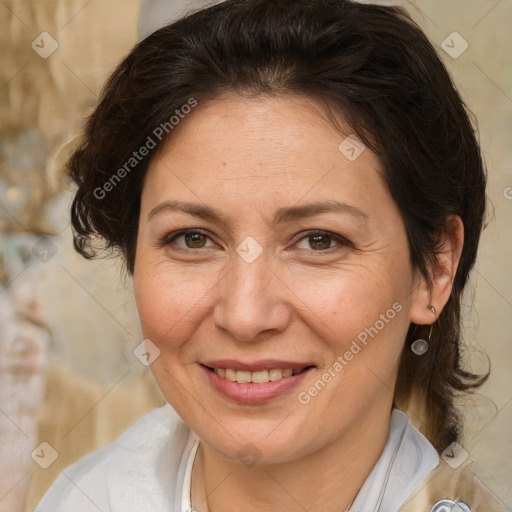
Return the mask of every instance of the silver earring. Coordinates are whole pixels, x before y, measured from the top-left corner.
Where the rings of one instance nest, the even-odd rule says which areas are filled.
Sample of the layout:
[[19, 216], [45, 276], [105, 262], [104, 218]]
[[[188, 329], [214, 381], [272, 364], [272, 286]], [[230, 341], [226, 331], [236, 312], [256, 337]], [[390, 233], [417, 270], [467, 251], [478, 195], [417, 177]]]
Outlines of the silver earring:
[[[431, 323], [429, 333], [426, 339], [418, 339], [413, 342], [410, 347], [413, 353], [420, 356], [425, 354], [428, 350], [433, 327]], [[429, 305], [428, 309], [435, 315], [435, 306]]]

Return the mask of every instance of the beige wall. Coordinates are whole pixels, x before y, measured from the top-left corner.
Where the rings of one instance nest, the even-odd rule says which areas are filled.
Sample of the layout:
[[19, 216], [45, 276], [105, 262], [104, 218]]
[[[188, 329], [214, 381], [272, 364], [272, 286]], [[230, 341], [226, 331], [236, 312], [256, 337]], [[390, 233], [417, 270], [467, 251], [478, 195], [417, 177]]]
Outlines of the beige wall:
[[[466, 101], [478, 119], [482, 147], [489, 170], [488, 194], [492, 210], [482, 243], [478, 265], [473, 275], [474, 298], [468, 294], [466, 301], [466, 338], [471, 347], [468, 356], [475, 370], [485, 370], [485, 353], [490, 357], [492, 368], [491, 378], [473, 399], [465, 401], [468, 429], [463, 445], [475, 463], [477, 474], [511, 507], [512, 493], [509, 483], [512, 472], [512, 380], [510, 370], [512, 351], [512, 277], [510, 261], [512, 246], [512, 40], [511, 32], [512, 4], [509, 0], [418, 0], [403, 3], [426, 32], [443, 57]], [[72, 1], [14, 1], [0, 4], [1, 25], [10, 28], [1, 34], [0, 101], [1, 137], [20, 146], [11, 159], [16, 171], [9, 181], [0, 181], [1, 217], [23, 215], [16, 210], [22, 182], [23, 156], [32, 149], [30, 143], [12, 139], [11, 133], [37, 132], [50, 160], [33, 164], [42, 180], [34, 179], [38, 189], [44, 188], [41, 201], [49, 199], [58, 187], [59, 177], [52, 157], [60, 146], [79, 128], [82, 116], [94, 105], [102, 83], [114, 65], [136, 41], [138, 4], [135, 0]], [[73, 253], [68, 217], [70, 192], [63, 192], [48, 203], [46, 218], [58, 233], [52, 240], [57, 252], [48, 262], [34, 261], [30, 271], [30, 283], [35, 284], [53, 335], [50, 351], [51, 362], [72, 370], [75, 376], [87, 378], [107, 391], [121, 379], [119, 386], [132, 385], [145, 370], [132, 354], [132, 350], [141, 340], [136, 314], [131, 297], [129, 280], [123, 283], [113, 260], [86, 262]], [[455, 30], [468, 42], [468, 49], [456, 59], [443, 52], [442, 42]], [[49, 32], [58, 43], [58, 49], [48, 58], [41, 58], [29, 45], [35, 40], [41, 50], [50, 48], [51, 41], [37, 38], [42, 31]], [[30, 230], [42, 213], [38, 208], [35, 215], [26, 217], [15, 230]], [[176, 13], [189, 2], [168, 2]], [[22, 283], [25, 278], [22, 272], [17, 283]]]
[[483, 235], [478, 262], [472, 278], [474, 299], [468, 294], [466, 301], [465, 336], [471, 346], [468, 355], [475, 369], [485, 369], [487, 364], [483, 352], [489, 356], [491, 364], [491, 377], [473, 399], [464, 401], [468, 427], [463, 446], [475, 462], [475, 471], [508, 505], [512, 506], [512, 490], [509, 483], [512, 473], [512, 379], [510, 368], [512, 357], [512, 271], [510, 255], [512, 251], [512, 106], [512, 39], [510, 31], [512, 16], [512, 2], [472, 0], [444, 1], [422, 0], [417, 2], [417, 19], [438, 48], [444, 39], [455, 30], [468, 42], [468, 49], [457, 59], [453, 59], [441, 50], [445, 62], [462, 94], [464, 99], [478, 120], [481, 143], [489, 173], [488, 197], [490, 205], [489, 224]]

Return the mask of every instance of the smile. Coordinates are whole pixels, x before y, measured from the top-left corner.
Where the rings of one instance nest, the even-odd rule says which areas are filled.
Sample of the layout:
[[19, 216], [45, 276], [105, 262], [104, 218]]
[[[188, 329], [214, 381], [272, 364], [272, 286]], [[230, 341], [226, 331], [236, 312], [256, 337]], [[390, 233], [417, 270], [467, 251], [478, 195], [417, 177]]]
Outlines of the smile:
[[232, 382], [245, 383], [261, 383], [274, 382], [301, 373], [306, 368], [296, 369], [286, 368], [288, 369], [274, 368], [269, 370], [265, 369], [258, 371], [237, 370], [229, 368], [214, 368], [213, 370], [215, 374], [224, 379], [226, 379]]
[[223, 360], [210, 362], [201, 364], [209, 383], [216, 392], [231, 401], [249, 405], [262, 404], [289, 394], [309, 373], [315, 370], [315, 366], [304, 363], [296, 363], [272, 360], [263, 361], [247, 364], [236, 361]]

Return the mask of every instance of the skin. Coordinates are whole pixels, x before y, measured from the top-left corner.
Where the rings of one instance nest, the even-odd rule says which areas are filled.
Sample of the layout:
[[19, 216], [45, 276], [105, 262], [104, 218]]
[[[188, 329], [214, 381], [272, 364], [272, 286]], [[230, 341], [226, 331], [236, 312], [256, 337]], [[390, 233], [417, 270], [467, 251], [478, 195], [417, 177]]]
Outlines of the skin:
[[[340, 511], [348, 507], [379, 457], [387, 440], [398, 361], [410, 322], [432, 324], [449, 297], [462, 245], [463, 231], [461, 222], [443, 237], [443, 249], [433, 270], [434, 287], [430, 291], [421, 275], [411, 267], [405, 229], [397, 207], [384, 186], [379, 161], [367, 147], [355, 161], [349, 161], [337, 148], [347, 135], [330, 123], [318, 105], [305, 97], [241, 98], [233, 93], [199, 105], [178, 127], [150, 164], [143, 187], [134, 275], [134, 291], [143, 332], [161, 351], [151, 368], [163, 395], [202, 440], [193, 470], [192, 484], [193, 506], [201, 512], [296, 510]], [[247, 406], [228, 400], [212, 388], [199, 362], [225, 358], [247, 361], [267, 359], [308, 362], [316, 367], [297, 388], [267, 403]], [[359, 333], [371, 326], [397, 302], [402, 309], [306, 406], [297, 401], [298, 392], [306, 390], [347, 350]], [[363, 213], [331, 212], [272, 224], [272, 216], [278, 208], [299, 206], [320, 201], [339, 201]], [[166, 200], [204, 204], [221, 212], [222, 220], [203, 219], [190, 214], [162, 209], [148, 219], [149, 212]], [[260, 256], [249, 264], [235, 250], [250, 235], [263, 248]], [[243, 466], [236, 453], [249, 442], [257, 448], [260, 458], [254, 467]], [[189, 227], [207, 232], [191, 249], [184, 236], [171, 241], [168, 235]], [[348, 243], [331, 238], [312, 239], [307, 230], [324, 230], [348, 239]], [[427, 308], [433, 303], [436, 314]]]

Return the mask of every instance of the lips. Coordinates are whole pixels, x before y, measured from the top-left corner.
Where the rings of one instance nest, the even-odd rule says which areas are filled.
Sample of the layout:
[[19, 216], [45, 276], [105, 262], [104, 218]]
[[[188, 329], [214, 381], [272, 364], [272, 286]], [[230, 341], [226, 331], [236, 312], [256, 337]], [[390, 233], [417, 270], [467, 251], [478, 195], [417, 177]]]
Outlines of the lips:
[[205, 371], [210, 382], [215, 389], [225, 397], [238, 402], [249, 404], [257, 404], [266, 402], [276, 398], [293, 388], [315, 367], [310, 363], [270, 360], [247, 363], [231, 360], [207, 361], [201, 365]]

